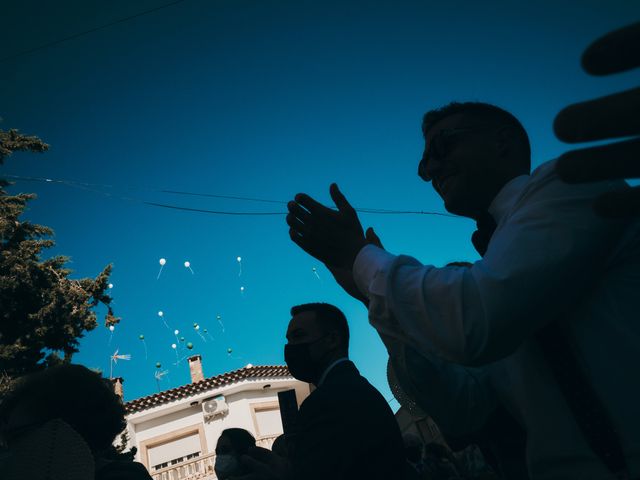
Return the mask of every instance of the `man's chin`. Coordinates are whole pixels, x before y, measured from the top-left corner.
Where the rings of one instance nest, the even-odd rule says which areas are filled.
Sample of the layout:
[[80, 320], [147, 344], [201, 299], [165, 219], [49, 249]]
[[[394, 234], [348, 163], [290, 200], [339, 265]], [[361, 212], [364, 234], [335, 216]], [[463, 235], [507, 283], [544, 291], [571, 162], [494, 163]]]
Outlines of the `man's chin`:
[[447, 211], [452, 214], [469, 218], [475, 218], [475, 210], [470, 208], [466, 205], [460, 202], [456, 202], [455, 199], [445, 199], [444, 206]]

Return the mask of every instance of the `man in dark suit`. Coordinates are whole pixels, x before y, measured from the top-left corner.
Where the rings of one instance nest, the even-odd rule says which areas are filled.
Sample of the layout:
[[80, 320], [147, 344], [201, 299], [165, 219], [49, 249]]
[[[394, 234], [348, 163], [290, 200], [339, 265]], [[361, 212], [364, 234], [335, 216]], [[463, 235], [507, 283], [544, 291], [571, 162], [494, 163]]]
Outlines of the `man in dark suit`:
[[286, 334], [288, 342], [285, 346], [285, 359], [292, 375], [300, 380], [312, 383], [317, 387], [302, 404], [291, 444], [293, 448], [291, 457], [294, 479], [355, 479], [359, 478], [376, 479], [401, 478], [405, 463], [402, 438], [395, 418], [385, 399], [358, 371], [355, 365], [348, 358], [349, 331], [345, 315], [335, 306], [322, 303], [313, 303], [293, 307], [291, 311], [292, 317]]
[[348, 357], [349, 331], [345, 316], [337, 307], [323, 303], [313, 303], [292, 307], [291, 312], [292, 317], [286, 335], [288, 342], [285, 346], [285, 359], [291, 373], [295, 378], [317, 386], [301, 405], [294, 430], [287, 438], [290, 465], [289, 472], [282, 471], [268, 452], [254, 452], [253, 458], [243, 457], [244, 463], [249, 465], [254, 473], [242, 479], [278, 479], [313, 480], [318, 479], [347, 480], [383, 480], [403, 478], [407, 469], [402, 438], [393, 413], [383, 396], [362, 376]]

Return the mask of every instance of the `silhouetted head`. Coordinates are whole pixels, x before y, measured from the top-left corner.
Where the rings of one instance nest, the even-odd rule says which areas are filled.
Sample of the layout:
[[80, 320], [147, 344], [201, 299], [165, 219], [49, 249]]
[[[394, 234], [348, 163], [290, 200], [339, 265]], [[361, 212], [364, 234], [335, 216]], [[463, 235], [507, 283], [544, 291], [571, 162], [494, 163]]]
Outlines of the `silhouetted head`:
[[280, 457], [284, 458], [288, 458], [288, 449], [287, 440], [284, 434], [282, 434], [276, 437], [272, 445], [271, 450], [272, 452]]
[[240, 457], [247, 454], [250, 448], [255, 447], [255, 438], [246, 430], [239, 428], [231, 428], [223, 430], [218, 440], [215, 451], [216, 457], [214, 468], [216, 475], [219, 479], [224, 480], [230, 477], [241, 476], [248, 472], [240, 461]]
[[286, 335], [288, 342], [285, 346], [285, 360], [291, 373], [295, 378], [310, 383], [317, 384], [323, 372], [331, 363], [340, 358], [348, 356], [349, 332], [347, 321], [343, 313], [335, 306], [324, 303], [311, 303], [292, 307], [291, 312], [292, 318], [289, 324]]
[[239, 428], [231, 428], [223, 430], [216, 446], [216, 455], [229, 454], [238, 456], [247, 454], [250, 448], [255, 446], [255, 439], [251, 433], [246, 430]]
[[125, 409], [120, 399], [114, 392], [110, 381], [83, 366], [70, 364], [57, 366], [23, 377], [0, 405], [0, 425], [2, 436], [10, 448], [12, 440], [53, 419], [61, 419], [81, 435], [91, 450], [95, 453], [110, 449], [115, 438], [126, 426]]
[[444, 107], [427, 112], [423, 118], [422, 129], [426, 147], [417, 173], [426, 181], [432, 181], [433, 187], [444, 201], [445, 207], [451, 213], [477, 219], [481, 217], [502, 187], [513, 178], [530, 172], [530, 146], [528, 136], [522, 125], [513, 115], [491, 104], [471, 102], [461, 103], [454, 102]]

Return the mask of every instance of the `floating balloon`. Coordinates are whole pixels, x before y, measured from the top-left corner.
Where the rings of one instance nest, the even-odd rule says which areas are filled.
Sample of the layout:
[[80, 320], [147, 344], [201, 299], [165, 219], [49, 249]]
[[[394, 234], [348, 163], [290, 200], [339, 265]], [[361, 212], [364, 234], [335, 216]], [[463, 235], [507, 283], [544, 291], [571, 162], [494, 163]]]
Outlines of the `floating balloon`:
[[241, 286], [240, 289], [241, 294], [244, 294], [245, 287], [243, 286]]
[[161, 363], [159, 362], [156, 363], [156, 368], [159, 368], [157, 369], [161, 368]]
[[320, 277], [318, 273], [317, 274], [317, 270], [316, 267], [312, 267], [312, 271], [319, 281], [320, 279]]
[[221, 315], [219, 313], [217, 316], [216, 314], [216, 319], [218, 322], [221, 328], [223, 333], [225, 332], [224, 324], [223, 324]]
[[205, 335], [212, 341], [214, 341], [214, 337], [207, 331], [209, 330], [205, 328], [202, 330]]
[[185, 338], [184, 337], [180, 337], [180, 342], [184, 342], [185, 340]]
[[115, 326], [113, 325], [109, 325], [108, 328], [110, 332], [110, 334], [108, 342], [108, 345], [109, 347], [112, 341], [113, 335], [115, 328]]
[[145, 354], [145, 360], [149, 359], [148, 358], [147, 349], [144, 335], [140, 333], [139, 338], [142, 342], [144, 348]]
[[228, 354], [231, 355], [233, 351], [232, 348], [228, 348], [227, 351]]
[[114, 285], [113, 283], [109, 283], [108, 286], [109, 289], [113, 289]]
[[166, 263], [166, 259], [164, 258], [160, 258], [159, 260], [160, 268], [159, 272], [157, 276], [157, 280], [159, 279], [163, 270], [163, 268]]
[[202, 340], [206, 343], [206, 339], [205, 338], [199, 330], [200, 330], [200, 326], [196, 323], [194, 323], [194, 328], [196, 332]]
[[190, 342], [189, 341], [186, 345], [186, 346], [189, 350], [193, 349], [193, 344]]
[[170, 331], [171, 331], [170, 327], [169, 326], [164, 318], [164, 312], [162, 311], [158, 311], [158, 315], [162, 320], [166, 328]]
[[237, 259], [237, 260], [239, 267], [239, 274], [238, 276], [240, 277], [242, 273], [242, 257], [238, 256]]
[[194, 272], [189, 261], [185, 261], [184, 264], [185, 268], [187, 268], [192, 272], [190, 273], [194, 274]]
[[174, 330], [174, 335], [177, 336], [179, 334], [179, 330], [175, 329], [177, 330]]
[[177, 346], [174, 342], [171, 346], [173, 350], [174, 348], [174, 351], [177, 347]]

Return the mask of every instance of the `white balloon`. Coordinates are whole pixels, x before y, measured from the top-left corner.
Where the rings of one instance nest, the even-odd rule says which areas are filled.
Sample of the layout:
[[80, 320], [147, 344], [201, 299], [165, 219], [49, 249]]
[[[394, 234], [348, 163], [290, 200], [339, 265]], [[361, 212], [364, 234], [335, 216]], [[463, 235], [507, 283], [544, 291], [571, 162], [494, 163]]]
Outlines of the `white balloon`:
[[176, 349], [177, 347], [178, 346], [174, 343], [171, 345], [172, 349]]
[[179, 333], [179, 330], [175, 329], [177, 330], [174, 330], [174, 335], [176, 335], [176, 337]]
[[158, 311], [158, 316], [162, 317], [164, 315], [163, 311]]
[[109, 329], [112, 333], [115, 329], [116, 328], [112, 325], [111, 326], [110, 324]]
[[188, 268], [190, 267], [190, 263], [189, 261], [185, 261], [184, 264], [185, 267]]
[[114, 285], [111, 283], [109, 283], [108, 286], [109, 289], [112, 289]]
[[239, 255], [237, 258], [238, 263], [239, 262], [243, 261], [242, 260], [242, 259]]
[[195, 327], [196, 330], [199, 330], [200, 328], [199, 324], [198, 326], [197, 324]]
[[243, 292], [245, 289], [245, 287], [243, 286], [240, 287], [241, 292]]
[[164, 266], [166, 263], [166, 259], [164, 258], [160, 258], [159, 260], [159, 264], [162, 266]]

